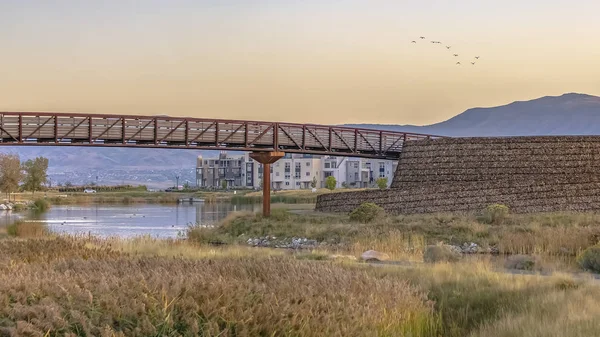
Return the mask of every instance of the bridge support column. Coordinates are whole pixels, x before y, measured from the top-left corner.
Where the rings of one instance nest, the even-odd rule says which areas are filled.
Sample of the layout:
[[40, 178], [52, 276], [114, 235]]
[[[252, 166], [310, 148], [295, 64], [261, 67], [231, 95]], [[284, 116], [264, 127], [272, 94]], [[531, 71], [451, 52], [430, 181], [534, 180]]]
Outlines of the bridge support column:
[[263, 176], [262, 180], [263, 186], [263, 216], [268, 217], [270, 216], [270, 193], [271, 189], [270, 174], [270, 165], [274, 163], [285, 155], [285, 152], [274, 151], [272, 152], [254, 152], [250, 154], [250, 157], [263, 165]]

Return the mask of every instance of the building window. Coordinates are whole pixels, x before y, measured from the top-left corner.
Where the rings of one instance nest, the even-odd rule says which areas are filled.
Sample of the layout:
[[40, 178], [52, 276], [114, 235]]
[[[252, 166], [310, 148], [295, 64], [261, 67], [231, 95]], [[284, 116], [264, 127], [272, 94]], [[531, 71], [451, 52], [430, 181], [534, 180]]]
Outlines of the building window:
[[295, 166], [295, 177], [296, 179], [300, 179], [301, 177], [301, 163], [296, 163]]
[[333, 175], [333, 172], [329, 171], [324, 171], [324, 178], [326, 178]]
[[276, 172], [276, 176], [278, 177], [280, 175], [279, 172]]
[[357, 162], [356, 162], [353, 164], [354, 168], [358, 168], [359, 167], [359, 163]]
[[310, 166], [310, 162], [306, 162], [306, 166], [309, 167]]
[[291, 167], [290, 163], [285, 163], [285, 172], [288, 173], [291, 171]]
[[289, 180], [291, 177], [291, 175], [290, 174], [286, 174], [285, 177], [285, 179]]
[[310, 172], [306, 172], [306, 176], [310, 176]]
[[337, 168], [337, 163], [336, 162], [332, 162], [331, 164], [331, 168], [333, 169]]
[[296, 186], [300, 186], [301, 183], [300, 182], [296, 182]]
[[324, 167], [328, 169], [328, 168], [332, 168], [330, 166], [330, 163], [328, 162], [326, 162]]
[[357, 171], [355, 174], [355, 180], [358, 181], [359, 179], [359, 175]]
[[258, 168], [258, 173], [261, 174], [263, 173], [263, 167], [261, 164]]
[[290, 184], [290, 183], [286, 181], [285, 184], [287, 186], [291, 185]]

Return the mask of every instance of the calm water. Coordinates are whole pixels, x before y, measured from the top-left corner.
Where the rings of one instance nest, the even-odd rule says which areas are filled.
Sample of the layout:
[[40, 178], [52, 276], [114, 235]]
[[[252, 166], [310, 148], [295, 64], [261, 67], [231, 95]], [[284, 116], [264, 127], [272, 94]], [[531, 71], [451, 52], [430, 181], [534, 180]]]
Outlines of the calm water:
[[50, 230], [61, 233], [78, 234], [90, 234], [103, 237], [110, 236], [128, 237], [146, 235], [162, 238], [176, 238], [180, 232], [184, 232], [189, 225], [211, 225], [227, 216], [230, 212], [246, 210], [254, 211], [260, 209], [263, 205], [234, 205], [226, 203], [210, 204], [196, 204], [162, 205], [137, 205], [125, 206], [119, 205], [53, 206], [46, 212], [37, 216], [29, 215], [21, 216], [5, 212], [0, 224], [9, 223], [19, 217], [23, 217], [29, 221], [45, 222]]

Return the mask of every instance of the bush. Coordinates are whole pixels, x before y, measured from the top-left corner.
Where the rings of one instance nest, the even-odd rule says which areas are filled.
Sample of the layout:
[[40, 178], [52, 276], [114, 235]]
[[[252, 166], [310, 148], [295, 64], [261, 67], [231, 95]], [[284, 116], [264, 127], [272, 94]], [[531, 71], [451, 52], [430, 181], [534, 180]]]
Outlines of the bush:
[[12, 210], [15, 212], [20, 212], [25, 210], [28, 208], [23, 204], [15, 204], [12, 206]]
[[7, 226], [7, 234], [11, 236], [23, 238], [30, 238], [41, 237], [48, 236], [49, 232], [45, 224], [37, 222], [26, 222], [18, 221]]
[[509, 269], [520, 270], [534, 271], [535, 270], [541, 270], [540, 260], [535, 257], [530, 255], [513, 255], [508, 258], [505, 263], [505, 268]]
[[588, 248], [582, 252], [578, 258], [578, 262], [581, 267], [585, 270], [600, 273], [600, 245], [596, 245]]
[[388, 178], [386, 177], [381, 177], [376, 180], [376, 185], [377, 185], [379, 189], [386, 189], [388, 184]]
[[509, 214], [509, 209], [506, 205], [498, 204], [493, 204], [486, 207], [483, 213], [483, 216], [486, 223], [493, 224], [497, 225], [502, 224]]
[[48, 201], [44, 199], [38, 199], [34, 201], [33, 206], [34, 210], [35, 210], [39, 212], [43, 212], [49, 209], [50, 205]]
[[424, 252], [423, 257], [424, 262], [430, 263], [449, 262], [455, 262], [459, 260], [462, 256], [462, 254], [455, 250], [455, 248], [449, 245], [441, 244], [435, 245], [430, 245], [426, 247]]
[[325, 183], [325, 187], [330, 190], [334, 190], [336, 187], [337, 182], [335, 178], [336, 177], [330, 176], [328, 178], [327, 176]]
[[367, 203], [362, 204], [350, 213], [350, 220], [362, 223], [369, 223], [385, 215], [384, 209], [374, 203]]

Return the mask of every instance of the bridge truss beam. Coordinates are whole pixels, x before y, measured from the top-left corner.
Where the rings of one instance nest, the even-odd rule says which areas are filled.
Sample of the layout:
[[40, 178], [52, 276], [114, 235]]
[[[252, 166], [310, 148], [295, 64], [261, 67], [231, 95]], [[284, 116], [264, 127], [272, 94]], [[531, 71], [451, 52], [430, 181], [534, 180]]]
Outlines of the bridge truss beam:
[[203, 150], [233, 150], [259, 152], [282, 152], [390, 159], [397, 159], [406, 141], [438, 137], [431, 135], [309, 124], [216, 119], [186, 118], [155, 116], [82, 114], [35, 112], [0, 112], [0, 145], [28, 145], [101, 146], [198, 149]]

